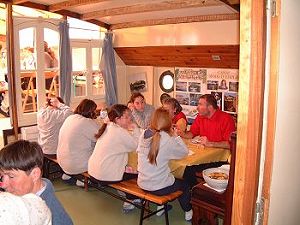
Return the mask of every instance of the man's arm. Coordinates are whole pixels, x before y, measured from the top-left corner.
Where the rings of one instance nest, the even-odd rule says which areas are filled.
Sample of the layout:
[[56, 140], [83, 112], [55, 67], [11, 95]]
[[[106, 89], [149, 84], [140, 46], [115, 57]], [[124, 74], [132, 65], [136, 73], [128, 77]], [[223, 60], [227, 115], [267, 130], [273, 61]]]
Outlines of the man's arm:
[[205, 145], [208, 147], [213, 147], [220, 148], [229, 149], [230, 147], [229, 142], [227, 141], [223, 141], [219, 142], [209, 142]]
[[185, 132], [179, 129], [176, 129], [177, 135], [183, 138], [188, 139], [192, 139], [193, 137], [193, 136], [192, 132], [188, 131]]
[[202, 136], [201, 138], [200, 136], [199, 143], [200, 144], [201, 144], [205, 146], [210, 147], [222, 148], [229, 149], [230, 147], [229, 143], [228, 141], [212, 142], [208, 140], [206, 136]]

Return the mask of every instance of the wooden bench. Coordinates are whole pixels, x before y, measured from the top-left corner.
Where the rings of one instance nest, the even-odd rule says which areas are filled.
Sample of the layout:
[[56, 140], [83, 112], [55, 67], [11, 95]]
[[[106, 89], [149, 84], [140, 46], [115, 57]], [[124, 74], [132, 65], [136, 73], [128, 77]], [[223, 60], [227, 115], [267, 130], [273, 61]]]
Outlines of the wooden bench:
[[[141, 189], [137, 184], [137, 180], [133, 179], [112, 184], [105, 186], [101, 186], [94, 184], [90, 179], [90, 175], [86, 172], [76, 175], [69, 175], [84, 182], [84, 190], [88, 191], [89, 186], [93, 187], [118, 199], [129, 202], [134, 205], [141, 210], [140, 215], [140, 219], [139, 224], [142, 225], [144, 220], [154, 215], [158, 212], [164, 210], [165, 217], [165, 221], [166, 225], [169, 225], [168, 212], [168, 208], [167, 204], [177, 199], [182, 193], [182, 191], [177, 191], [167, 195], [160, 196], [152, 194]], [[108, 187], [133, 195], [142, 200], [141, 205], [136, 204], [117, 194], [113, 193], [106, 188]], [[157, 205], [165, 206], [163, 208], [155, 211], [150, 211], [149, 203], [153, 203]], [[46, 161], [51, 162], [58, 164], [58, 162], [56, 158], [45, 156]], [[43, 170], [49, 169], [46, 164]], [[44, 174], [49, 174], [49, 172], [44, 171]]]
[[[57, 178], [63, 174], [63, 171], [59, 165], [57, 160], [56, 155], [52, 156], [46, 155], [44, 153], [44, 161], [43, 172], [43, 176], [51, 180], [52, 173], [53, 174], [54, 174], [53, 178]], [[56, 170], [53, 170], [52, 167], [55, 166], [56, 168]], [[58, 174], [58, 176], [54, 176], [57, 174]]]
[[[118, 183], [108, 185], [117, 190], [136, 196], [142, 200], [142, 203], [140, 215], [140, 220], [139, 224], [142, 225], [144, 220], [154, 215], [158, 212], [162, 210], [164, 210], [165, 220], [166, 225], [169, 225], [168, 213], [168, 209], [167, 204], [177, 199], [182, 193], [182, 191], [177, 191], [172, 193], [168, 195], [158, 196], [145, 191], [140, 188], [137, 184], [137, 180], [135, 179], [130, 179], [132, 180], [122, 181]], [[165, 206], [162, 209], [151, 212], [149, 209], [149, 203], [154, 203], [157, 205], [161, 205]], [[146, 215], [145, 212], [146, 208], [148, 213]]]

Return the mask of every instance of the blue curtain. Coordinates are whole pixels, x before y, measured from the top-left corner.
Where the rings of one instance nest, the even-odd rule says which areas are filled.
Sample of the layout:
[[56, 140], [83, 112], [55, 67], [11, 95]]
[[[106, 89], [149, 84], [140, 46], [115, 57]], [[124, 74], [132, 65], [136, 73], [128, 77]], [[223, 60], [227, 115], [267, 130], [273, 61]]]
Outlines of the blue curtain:
[[72, 64], [72, 58], [70, 45], [69, 32], [69, 26], [67, 22], [68, 21], [64, 21], [59, 24], [60, 44], [60, 80], [59, 78], [60, 84], [60, 96], [64, 101], [66, 105], [70, 105], [71, 89], [71, 84]]
[[102, 72], [105, 85], [105, 95], [107, 107], [117, 103], [117, 86], [116, 67], [114, 51], [112, 43], [113, 34], [111, 33], [106, 33], [105, 36], [102, 49], [102, 55], [101, 59], [100, 68]]

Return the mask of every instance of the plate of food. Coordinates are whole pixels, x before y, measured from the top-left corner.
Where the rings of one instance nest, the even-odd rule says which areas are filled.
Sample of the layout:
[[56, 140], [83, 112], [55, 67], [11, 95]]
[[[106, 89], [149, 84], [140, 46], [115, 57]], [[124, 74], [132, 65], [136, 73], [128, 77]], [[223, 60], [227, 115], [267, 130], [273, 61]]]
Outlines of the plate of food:
[[227, 188], [229, 176], [229, 171], [225, 169], [221, 168], [208, 168], [210, 169], [203, 170], [203, 177], [205, 181], [211, 188], [219, 190], [224, 190]]

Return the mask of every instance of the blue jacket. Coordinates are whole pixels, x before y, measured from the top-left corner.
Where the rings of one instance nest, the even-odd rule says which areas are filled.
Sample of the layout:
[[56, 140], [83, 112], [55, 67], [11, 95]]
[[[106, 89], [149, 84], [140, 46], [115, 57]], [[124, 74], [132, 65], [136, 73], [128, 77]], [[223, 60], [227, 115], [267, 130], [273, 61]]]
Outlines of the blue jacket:
[[52, 216], [52, 224], [55, 225], [73, 225], [73, 223], [70, 217], [65, 210], [61, 204], [56, 197], [54, 192], [54, 188], [52, 184], [48, 179], [42, 178], [46, 185], [46, 187], [45, 189], [40, 196], [46, 203], [50, 210], [51, 210]]

